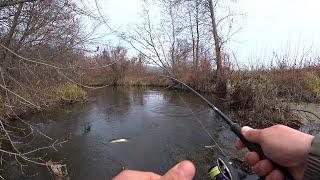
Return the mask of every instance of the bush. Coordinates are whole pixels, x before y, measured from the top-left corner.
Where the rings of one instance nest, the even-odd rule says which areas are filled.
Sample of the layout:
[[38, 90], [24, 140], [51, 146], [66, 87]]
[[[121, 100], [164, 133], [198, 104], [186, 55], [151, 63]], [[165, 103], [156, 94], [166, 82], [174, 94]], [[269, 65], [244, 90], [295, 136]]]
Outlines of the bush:
[[313, 93], [314, 97], [318, 100], [320, 99], [320, 77], [315, 74], [310, 72], [311, 73], [307, 73], [307, 88]]
[[71, 84], [67, 83], [67, 84], [62, 85], [57, 88], [57, 94], [62, 100], [70, 102], [79, 101], [85, 101], [87, 97], [86, 95], [87, 95], [86, 91], [82, 88], [75, 84]]
[[290, 126], [296, 128], [300, 125], [299, 119], [287, 106], [277, 95], [277, 87], [273, 80], [266, 74], [262, 72], [255, 73], [249, 72], [246, 73], [240, 72], [234, 78], [232, 82], [233, 84], [230, 95], [230, 107], [233, 113], [234, 117], [242, 126], [247, 125], [259, 128], [268, 127], [275, 124], [282, 124]]

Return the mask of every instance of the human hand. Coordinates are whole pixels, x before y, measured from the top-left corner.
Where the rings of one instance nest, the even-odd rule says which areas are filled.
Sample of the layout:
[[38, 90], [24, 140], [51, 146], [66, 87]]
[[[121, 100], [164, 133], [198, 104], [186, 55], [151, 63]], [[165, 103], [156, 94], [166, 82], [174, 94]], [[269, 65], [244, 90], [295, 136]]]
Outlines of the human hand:
[[[277, 180], [284, 179], [284, 174], [280, 171], [274, 168], [272, 164], [271, 160], [280, 165], [287, 168], [292, 175], [296, 180], [302, 180], [303, 176], [304, 168], [308, 154], [310, 150], [312, 141], [314, 136], [307, 134], [301, 132], [283, 125], [277, 125], [264, 129], [253, 129], [249, 127], [243, 127], [241, 131], [244, 136], [248, 141], [259, 144], [265, 154], [270, 160], [260, 160], [259, 155], [255, 152], [248, 152], [245, 157], [245, 161], [250, 165], [255, 173], [260, 176], [266, 176], [266, 180]], [[235, 145], [238, 150], [242, 149], [246, 146], [238, 139]]]
[[195, 166], [189, 161], [182, 161], [169, 170], [165, 175], [161, 176], [152, 172], [147, 172], [137, 171], [127, 170], [123, 171], [115, 177], [114, 176], [114, 180], [128, 180], [126, 179], [133, 180], [182, 180], [190, 180], [194, 177], [195, 173]]

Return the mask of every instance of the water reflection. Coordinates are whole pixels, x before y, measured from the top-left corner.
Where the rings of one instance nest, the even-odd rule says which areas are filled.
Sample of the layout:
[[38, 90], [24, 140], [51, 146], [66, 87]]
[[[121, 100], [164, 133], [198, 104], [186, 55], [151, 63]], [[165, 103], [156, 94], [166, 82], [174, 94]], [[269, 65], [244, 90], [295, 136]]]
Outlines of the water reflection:
[[[211, 163], [221, 152], [216, 148], [208, 149], [203, 146], [214, 144], [195, 118], [200, 120], [219, 144], [223, 146], [226, 152], [232, 152], [232, 145], [234, 137], [229, 130], [224, 130], [223, 124], [207, 106], [196, 97], [189, 93], [164, 90], [116, 88], [110, 88], [96, 92], [96, 100], [87, 104], [78, 104], [62, 109], [44, 113], [32, 117], [28, 120], [35, 122], [49, 135], [55, 138], [69, 138], [69, 142], [62, 147], [59, 152], [50, 152], [49, 156], [56, 160], [62, 160], [67, 164], [71, 179], [109, 179], [121, 171], [122, 167], [156, 172], [161, 174], [176, 163], [182, 160], [188, 159], [194, 162], [197, 167], [197, 178], [204, 177]], [[40, 173], [34, 178], [42, 179], [51, 178], [46, 168], [40, 168]], [[109, 141], [118, 138], [128, 138], [129, 142], [110, 145]]]

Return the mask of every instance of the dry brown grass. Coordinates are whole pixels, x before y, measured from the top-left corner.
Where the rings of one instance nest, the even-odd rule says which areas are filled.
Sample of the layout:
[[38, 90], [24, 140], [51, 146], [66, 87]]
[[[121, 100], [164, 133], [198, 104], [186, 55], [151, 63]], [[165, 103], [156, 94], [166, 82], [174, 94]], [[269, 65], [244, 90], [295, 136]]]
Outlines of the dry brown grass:
[[319, 102], [319, 98], [320, 80], [318, 72], [316, 68], [304, 68], [302, 69], [286, 69], [266, 70], [242, 71], [234, 72], [231, 77], [230, 100], [230, 107], [236, 118], [243, 125], [250, 125], [256, 127], [266, 127], [275, 124], [283, 124], [297, 128], [300, 124], [300, 119], [296, 114], [296, 113], [290, 110], [288, 102]]
[[[260, 69], [248, 71], [243, 70], [239, 71], [233, 71], [226, 68], [226, 81], [228, 94], [224, 100], [227, 104], [232, 115], [243, 125], [250, 125], [256, 127], [266, 127], [271, 125], [280, 123], [297, 128], [299, 125], [299, 117], [289, 109], [287, 102], [319, 102], [320, 92], [320, 72], [318, 67], [314, 65], [300, 69], [287, 67], [283, 68], [267, 69]], [[172, 83], [166, 79], [159, 77], [166, 72], [146, 72], [146, 66], [139, 63], [133, 63], [128, 60], [122, 59], [115, 67], [101, 70], [88, 72], [85, 77], [90, 79], [91, 82], [98, 82], [101, 84], [112, 84], [128, 86], [167, 86]], [[195, 71], [191, 64], [186, 63], [176, 68], [173, 74], [180, 79], [197, 90], [202, 92], [215, 93], [217, 84], [212, 67], [209, 62], [203, 61]]]

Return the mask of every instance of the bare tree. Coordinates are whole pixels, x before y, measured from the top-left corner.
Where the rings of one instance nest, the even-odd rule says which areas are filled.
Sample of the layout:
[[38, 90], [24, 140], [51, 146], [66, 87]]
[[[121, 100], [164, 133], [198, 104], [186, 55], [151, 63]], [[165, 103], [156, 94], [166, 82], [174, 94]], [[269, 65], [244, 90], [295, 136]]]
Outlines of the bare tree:
[[194, 6], [190, 5], [191, 8], [189, 8], [188, 12], [190, 19], [190, 23], [189, 21], [190, 26], [190, 30], [192, 41], [192, 46], [193, 62], [193, 66], [195, 70], [197, 70], [199, 65], [199, 61], [200, 55], [199, 56], [200, 50], [200, 7], [200, 0], [196, 0], [195, 2], [194, 0]]
[[[131, 45], [141, 53], [142, 53], [153, 63], [159, 66], [164, 69], [167, 73], [169, 72], [175, 74], [176, 69], [179, 68], [179, 63], [182, 59], [177, 59], [178, 57], [175, 53], [179, 52], [178, 48], [182, 46], [181, 42], [185, 40], [184, 33], [186, 29], [185, 25], [181, 21], [182, 12], [179, 12], [182, 6], [179, 2], [168, 0], [161, 0], [163, 1], [152, 2], [148, 2], [155, 6], [161, 7], [163, 17], [155, 21], [150, 16], [149, 10], [147, 5], [143, 12], [143, 22], [141, 25], [137, 25], [131, 35], [127, 36], [126, 39]], [[189, 47], [190, 43], [183, 43]], [[188, 59], [183, 59], [185, 61]]]
[[223, 70], [222, 63], [221, 44], [220, 39], [218, 35], [217, 25], [216, 21], [216, 17], [212, 0], [208, 0], [211, 21], [212, 31], [214, 42], [215, 57], [216, 67], [216, 76], [217, 82], [216, 87], [216, 91], [223, 93], [226, 93], [226, 83]]
[[[96, 18], [85, 9], [81, 9], [74, 1], [62, 0], [51, 0], [49, 1], [13, 1], [1, 8], [0, 15], [0, 126], [0, 143], [1, 163], [7, 163], [7, 158], [13, 158], [22, 169], [29, 163], [34, 163], [40, 165], [47, 166], [56, 170], [63, 167], [63, 165], [52, 162], [45, 158], [35, 156], [38, 152], [50, 149], [57, 150], [66, 140], [56, 141], [42, 133], [39, 129], [20, 118], [25, 112], [32, 110], [39, 110], [49, 107], [51, 102], [56, 101], [56, 86], [66, 82], [71, 82], [77, 85], [90, 88], [91, 87], [83, 85], [76, 80], [78, 71], [82, 71], [84, 67], [78, 67], [78, 60], [85, 58], [83, 47], [85, 43], [92, 41], [92, 35], [95, 29], [90, 32], [84, 32], [84, 28], [79, 19], [89, 14], [92, 18]], [[39, 147], [29, 147], [29, 149], [25, 149], [29, 139], [39, 134], [47, 140], [49, 146]], [[22, 127], [18, 126], [13, 126], [10, 120], [12, 118], [17, 119]]]
[[[225, 44], [230, 41], [232, 36], [238, 31], [231, 30], [235, 27], [234, 22], [234, 18], [242, 14], [233, 12], [230, 8], [222, 8], [218, 4], [228, 4], [228, 2], [207, 0], [205, 1], [197, 0], [193, 1], [187, 0], [166, 0], [156, 1], [148, 0], [146, 4], [143, 15], [144, 19], [144, 23], [137, 26], [135, 31], [127, 38], [132, 46], [139, 51], [143, 53], [156, 64], [166, 69], [171, 69], [171, 73], [175, 71], [179, 65], [176, 63], [179, 61], [173, 53], [177, 53], [177, 42], [184, 42], [185, 49], [190, 49], [183, 61], [193, 63], [193, 69], [197, 70], [200, 62], [200, 58], [210, 55], [214, 61], [216, 66], [215, 77], [218, 83], [217, 87], [223, 87], [219, 91], [225, 91], [225, 86], [222, 82], [226, 81], [224, 75], [224, 70], [229, 61], [227, 51], [223, 49]], [[161, 18], [157, 19], [150, 18], [149, 9], [150, 4], [161, 9]], [[211, 42], [207, 40], [212, 40], [212, 44], [207, 42]], [[157, 20], [161, 21], [157, 24]], [[216, 11], [219, 12], [217, 16]]]

